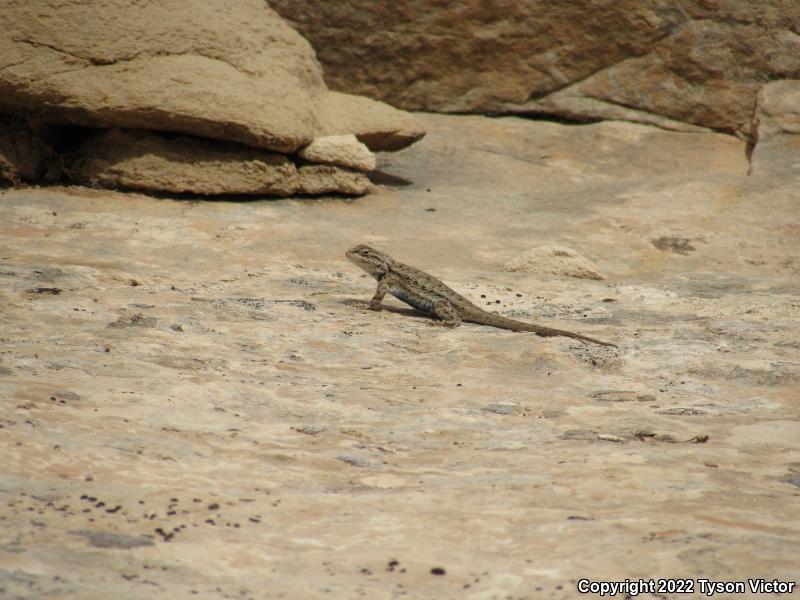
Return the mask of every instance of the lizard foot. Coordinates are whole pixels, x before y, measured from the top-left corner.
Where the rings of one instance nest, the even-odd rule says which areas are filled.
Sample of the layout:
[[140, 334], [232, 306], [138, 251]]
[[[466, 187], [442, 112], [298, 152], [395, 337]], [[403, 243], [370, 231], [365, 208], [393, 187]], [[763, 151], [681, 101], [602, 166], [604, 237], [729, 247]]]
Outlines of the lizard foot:
[[365, 310], [380, 311], [384, 308], [380, 305], [372, 306], [369, 302], [357, 300], [348, 300], [344, 302], [346, 305]]
[[428, 321], [427, 324], [430, 327], [441, 327], [451, 329], [455, 328], [460, 324], [444, 321]]

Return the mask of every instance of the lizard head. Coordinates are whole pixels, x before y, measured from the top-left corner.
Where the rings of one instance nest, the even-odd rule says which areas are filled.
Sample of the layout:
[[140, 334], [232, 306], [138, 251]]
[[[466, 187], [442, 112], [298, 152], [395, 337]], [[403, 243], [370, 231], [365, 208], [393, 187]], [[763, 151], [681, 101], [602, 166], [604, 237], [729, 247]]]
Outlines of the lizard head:
[[373, 248], [364, 244], [360, 244], [346, 252], [346, 257], [351, 261], [373, 277], [377, 277], [382, 274], [386, 273], [392, 260], [389, 256]]

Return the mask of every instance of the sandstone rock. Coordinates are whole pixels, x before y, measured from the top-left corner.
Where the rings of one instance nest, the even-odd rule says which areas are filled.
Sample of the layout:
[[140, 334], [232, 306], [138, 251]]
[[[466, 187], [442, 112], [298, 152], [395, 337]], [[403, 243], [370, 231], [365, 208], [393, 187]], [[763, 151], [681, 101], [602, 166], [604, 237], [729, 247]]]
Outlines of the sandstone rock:
[[375, 157], [364, 144], [360, 143], [351, 133], [346, 135], [328, 136], [317, 138], [299, 152], [300, 157], [311, 162], [334, 164], [366, 172], [374, 170], [376, 166], [376, 161]]
[[507, 112], [544, 113], [578, 120], [625, 119], [682, 130], [703, 126], [746, 136], [758, 87], [770, 80], [800, 76], [800, 4], [793, 0], [767, 0], [755, 4], [729, 0], [689, 0], [679, 3], [668, 0], [576, 0], [557, 4], [543, 0], [431, 3], [415, 0], [381, 3], [359, 0], [346, 3], [317, 0], [273, 0], [269, 3], [309, 38], [325, 68], [325, 78], [333, 89], [368, 95], [407, 109], [453, 112]]
[[751, 156], [751, 175], [778, 174], [800, 177], [800, 80], [787, 80], [768, 84], [761, 91], [759, 95], [754, 118], [754, 134], [756, 144]]
[[352, 133], [372, 151], [391, 151], [400, 150], [425, 136], [425, 130], [417, 118], [405, 112], [393, 109], [385, 104], [360, 96], [331, 92], [320, 97], [317, 107], [321, 135], [336, 135]]
[[530, 273], [565, 275], [576, 278], [602, 280], [606, 276], [590, 261], [571, 248], [557, 245], [536, 247], [510, 261], [505, 266], [505, 271], [520, 271]]
[[[321, 69], [309, 44], [262, 1], [191, 0], [175, 4], [144, 3], [133, 0], [105, 0], [89, 3], [66, 3], [53, 0], [7, 0], [0, 13], [0, 111], [35, 115], [45, 121], [103, 127], [161, 130], [230, 141], [281, 152], [293, 152], [312, 141], [314, 137], [331, 133], [355, 133], [364, 139], [388, 137], [382, 149], [404, 147], [422, 134], [421, 130], [410, 136], [405, 128], [395, 131], [398, 123], [406, 123], [397, 110], [374, 101], [367, 126], [349, 131], [351, 112], [360, 110], [363, 101], [337, 93], [332, 99], [323, 81]], [[343, 110], [343, 121], [336, 113]]]
[[44, 174], [50, 150], [31, 127], [25, 119], [10, 115], [0, 115], [0, 183], [15, 183], [34, 180], [40, 177]]
[[84, 143], [72, 158], [67, 169], [68, 176], [75, 182], [104, 186], [179, 193], [188, 192], [202, 194], [268, 194], [289, 195], [297, 190], [297, 173], [294, 164], [284, 155], [230, 143], [221, 143], [184, 137], [169, 137], [153, 132], [112, 129], [94, 136]]
[[214, 195], [225, 194], [249, 194], [284, 195], [338, 192], [348, 194], [362, 194], [367, 190], [369, 182], [364, 176], [331, 165], [302, 167], [300, 174], [293, 162], [284, 155], [231, 143], [223, 143], [185, 137], [170, 137], [157, 133], [138, 130], [128, 131], [112, 129], [91, 137], [70, 158], [66, 171], [69, 178], [75, 182], [106, 187]]
[[298, 193], [313, 195], [336, 192], [351, 195], [361, 195], [370, 190], [370, 180], [361, 173], [330, 165], [306, 165], [299, 168]]
[[[407, 598], [577, 598], [575, 582], [582, 577], [697, 573], [716, 581], [738, 580], [746, 574], [789, 580], [797, 544], [800, 418], [797, 318], [800, 259], [796, 183], [746, 176], [745, 142], [719, 133], [686, 134], [615, 121], [576, 127], [530, 119], [421, 114], [430, 136], [391, 158], [391, 174], [415, 179], [415, 185], [379, 186], [370, 202], [178, 202], [105, 190], [37, 188], [4, 191], [0, 198], [0, 592], [5, 598], [151, 600], [246, 598], [390, 598], [402, 589]], [[366, 241], [437, 276], [487, 310], [620, 343], [619, 350], [468, 324], [446, 331], [387, 295], [383, 313], [364, 312], [347, 301], [370, 299], [376, 283], [344, 258], [343, 250]], [[602, 260], [605, 281], [497, 272], [504, 259], [552, 241]], [[665, 234], [705, 241], [686, 256], [660, 252], [650, 242]], [[154, 327], [105, 327], [111, 321], [140, 314], [157, 320]], [[62, 288], [62, 294], [31, 294], [39, 286]]]

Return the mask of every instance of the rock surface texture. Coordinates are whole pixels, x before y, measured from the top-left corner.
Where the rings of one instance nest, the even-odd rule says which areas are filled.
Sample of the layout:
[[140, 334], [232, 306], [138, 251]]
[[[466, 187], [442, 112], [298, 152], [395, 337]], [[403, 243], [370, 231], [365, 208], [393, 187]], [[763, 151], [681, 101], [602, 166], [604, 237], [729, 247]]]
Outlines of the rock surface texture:
[[781, 177], [793, 177], [800, 181], [800, 80], [786, 80], [768, 84], [760, 91], [754, 119], [754, 129], [757, 142], [751, 157], [751, 173], [756, 174], [774, 174]]
[[578, 278], [602, 280], [606, 278], [592, 262], [572, 249], [564, 246], [540, 246], [532, 249], [514, 258], [505, 265], [505, 270], [513, 272], [517, 271], [529, 273], [564, 275]]
[[[313, 201], [191, 202], [77, 187], [0, 191], [0, 597], [71, 600], [339, 598], [577, 598], [576, 580], [679, 577], [731, 582], [753, 577], [795, 580], [800, 549], [800, 344], [800, 234], [796, 179], [776, 174], [747, 176], [746, 143], [726, 134], [670, 132], [644, 125], [611, 122], [574, 126], [512, 118], [423, 115], [429, 136], [402, 153], [378, 156], [384, 183], [366, 199], [321, 198]], [[470, 325], [451, 330], [435, 327], [393, 298], [379, 314], [350, 304], [373, 296], [375, 282], [344, 259], [344, 251], [362, 241], [435, 275], [488, 310], [613, 341], [620, 350]], [[505, 264], [540, 246], [565, 247], [590, 260], [605, 280], [503, 270]]]
[[[373, 150], [400, 149], [424, 135], [416, 118], [380, 102], [328, 90], [310, 45], [262, 1], [192, 0], [175, 4], [116, 0], [88, 3], [72, 2], [7, 0], [0, 11], [0, 112], [19, 115], [42, 123], [127, 130], [140, 139], [139, 130], [175, 133], [291, 155], [320, 136], [352, 133]], [[175, 173], [174, 158], [186, 144], [178, 143], [159, 159], [174, 166], [148, 180], [130, 181], [137, 188], [173, 190], [160, 184]], [[211, 182], [205, 187], [260, 187], [245, 180], [230, 182], [235, 173], [224, 171], [221, 182]], [[186, 163], [203, 150], [189, 151], [177, 160]], [[180, 173], [179, 179], [193, 179], [192, 171]], [[288, 180], [273, 186], [293, 189]], [[358, 112], [367, 116], [359, 122], [352, 116]], [[232, 150], [226, 144], [219, 152], [229, 154]], [[213, 171], [207, 172], [204, 179], [213, 179]], [[122, 147], [113, 154], [128, 152]], [[170, 147], [165, 140], [159, 147]]]
[[331, 88], [385, 100], [403, 108], [447, 112], [548, 114], [578, 120], [618, 119], [655, 124], [669, 129], [690, 130], [710, 128], [748, 137], [753, 107], [760, 86], [769, 80], [800, 77], [800, 4], [794, 0], [767, 0], [758, 3], [733, 0], [644, 0], [548, 2], [544, 0], [491, 0], [487, 2], [433, 2], [409, 0], [387, 3], [358, 0], [346, 3], [321, 0], [271, 0], [270, 4], [283, 15], [314, 45]]

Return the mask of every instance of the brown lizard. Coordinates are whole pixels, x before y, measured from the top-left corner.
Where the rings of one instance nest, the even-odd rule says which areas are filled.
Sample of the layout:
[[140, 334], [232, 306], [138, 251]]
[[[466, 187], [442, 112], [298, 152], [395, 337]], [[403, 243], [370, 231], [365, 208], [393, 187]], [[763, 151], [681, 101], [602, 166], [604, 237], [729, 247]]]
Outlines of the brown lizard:
[[427, 314], [437, 317], [448, 327], [458, 327], [463, 321], [510, 330], [532, 332], [542, 336], [563, 336], [607, 346], [617, 347], [616, 345], [572, 332], [518, 321], [485, 311], [468, 300], [431, 275], [407, 265], [401, 263], [384, 253], [361, 243], [345, 253], [347, 258], [377, 280], [377, 290], [367, 307], [373, 310], [382, 310], [381, 303], [387, 292], [409, 305]]

